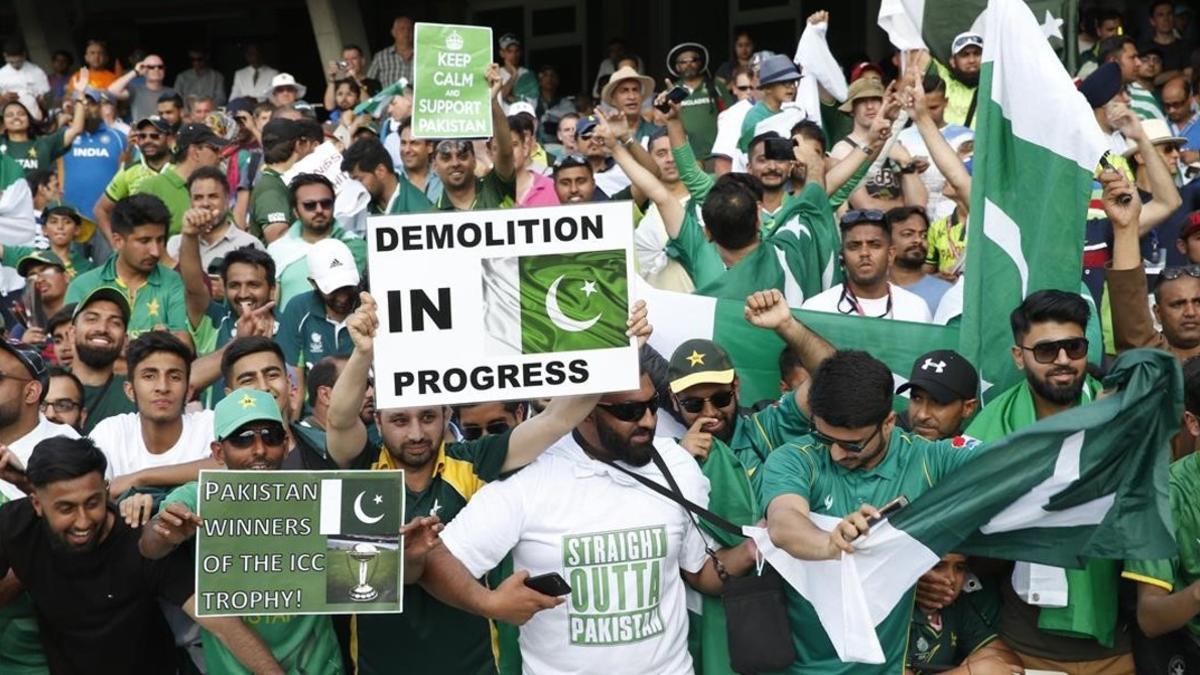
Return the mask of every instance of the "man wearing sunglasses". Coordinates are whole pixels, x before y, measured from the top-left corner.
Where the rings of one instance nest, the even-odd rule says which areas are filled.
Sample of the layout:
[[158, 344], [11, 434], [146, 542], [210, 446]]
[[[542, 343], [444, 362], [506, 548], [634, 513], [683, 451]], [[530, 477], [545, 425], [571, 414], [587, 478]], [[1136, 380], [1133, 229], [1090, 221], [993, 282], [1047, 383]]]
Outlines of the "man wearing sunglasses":
[[153, 114], [136, 121], [129, 139], [136, 144], [141, 160], [122, 169], [115, 174], [94, 206], [94, 213], [97, 224], [103, 232], [111, 233], [111, 214], [116, 202], [134, 193], [146, 179], [160, 174], [170, 168], [171, 150], [174, 143], [174, 128], [169, 121], [160, 116]]
[[216, 135], [207, 125], [190, 123], [184, 125], [176, 136], [176, 144], [172, 155], [173, 165], [162, 172], [141, 182], [134, 192], [156, 195], [166, 204], [171, 214], [169, 235], [175, 235], [181, 232], [184, 214], [191, 208], [191, 197], [188, 190], [188, 180], [194, 171], [202, 167], [218, 167], [221, 161], [221, 151], [230, 143], [226, 139]]
[[[238, 388], [220, 401], [210, 415], [208, 435], [211, 440], [204, 449], [216, 468], [238, 471], [246, 470], [263, 471], [280, 469], [288, 450], [283, 418], [271, 394], [252, 388]], [[331, 617], [326, 615], [283, 615], [268, 620], [264, 617], [246, 617], [241, 620], [251, 627], [282, 667], [289, 672], [342, 674], [342, 660]], [[198, 481], [192, 480], [169, 492], [163, 500], [154, 521], [142, 530], [138, 548], [148, 559], [155, 560], [171, 554], [179, 545], [192, 538], [200, 521], [196, 514], [198, 507]], [[210, 672], [236, 673], [247, 672], [246, 665], [213, 634], [201, 631], [205, 661]]]
[[514, 428], [527, 418], [527, 403], [523, 401], [498, 401], [454, 406], [454, 415], [463, 439], [469, 441], [502, 434]]
[[311, 290], [308, 257], [311, 248], [319, 242], [331, 239], [342, 242], [352, 253], [351, 267], [361, 276], [366, 269], [366, 241], [359, 236], [344, 229], [334, 216], [336, 195], [332, 182], [322, 174], [302, 173], [293, 178], [288, 188], [293, 211], [296, 221], [283, 233], [268, 245], [267, 251], [275, 261], [279, 290], [278, 307], [285, 311], [291, 299]]
[[[854, 551], [854, 540], [869, 531], [868, 519], [878, 517], [878, 509], [901, 495], [913, 500], [973, 458], [982, 446], [968, 438], [932, 442], [899, 429], [893, 409], [893, 376], [888, 366], [862, 351], [839, 351], [823, 361], [813, 373], [807, 398], [811, 414], [812, 434], [775, 448], [763, 467], [761, 498], [766, 507], [767, 526], [773, 544], [802, 560], [829, 560]], [[788, 611], [793, 641], [800, 658], [789, 672], [816, 672], [832, 674], [901, 672], [912, 615], [915, 586], [876, 627], [886, 662], [876, 667], [840, 661], [832, 645], [820, 631], [811, 630], [819, 622], [812, 605], [788, 587]], [[815, 513], [842, 519], [830, 532], [819, 528], [809, 516]]]
[[485, 76], [490, 87], [493, 130], [494, 165], [481, 177], [476, 177], [477, 159], [472, 141], [460, 139], [447, 139], [436, 143], [433, 165], [443, 185], [443, 192], [434, 205], [437, 210], [455, 210], [460, 211], [493, 209], [514, 206], [516, 199], [516, 177], [511, 135], [506, 117], [496, 97], [502, 87], [499, 67], [495, 64], [488, 64]]
[[[1133, 672], [1129, 633], [1115, 614], [1119, 579], [1119, 564], [1109, 560], [1088, 560], [1085, 569], [1061, 570], [1019, 562], [984, 585], [1000, 588], [1002, 635], [1029, 667], [1066, 672]], [[967, 435], [989, 443], [1061, 412], [1095, 399], [1102, 386], [1086, 373], [1089, 341], [1084, 335], [1090, 314], [1088, 303], [1078, 294], [1055, 290], [1032, 292], [1010, 315], [1014, 344], [1010, 352], [1017, 368], [1025, 373], [1025, 379], [991, 400], [966, 429]], [[1046, 604], [1047, 597], [1060, 594], [1068, 599], [1067, 606]], [[1031, 577], [1037, 571], [1036, 581], [1020, 585], [1011, 580]], [[1120, 192], [1110, 190], [1105, 200], [1115, 200]], [[1065, 637], [1061, 631], [1076, 633], [1075, 637]]]
[[[129, 100], [130, 114], [133, 119], [142, 119], [154, 114], [158, 100], [163, 94], [174, 94], [175, 90], [165, 85], [165, 64], [161, 56], [154, 54], [149, 54], [131, 69], [108, 86], [108, 92], [120, 100]], [[140, 82], [134, 81], [140, 78]]]
[[[405, 469], [406, 519], [433, 514], [450, 523], [484, 486], [531, 463], [593, 411], [597, 396], [554, 398], [543, 412], [498, 435], [484, 435], [473, 441], [455, 442], [449, 430], [451, 409], [447, 406], [379, 409], [375, 414], [383, 447], [371, 443], [361, 417], [361, 403], [368, 386], [378, 322], [376, 303], [368, 293], [360, 294], [361, 305], [346, 323], [354, 348], [333, 389], [327, 423], [327, 455], [345, 469], [367, 458], [375, 469]], [[359, 673], [393, 672], [396, 654], [402, 654], [414, 672], [474, 673], [495, 672], [488, 622], [437, 600], [422, 589], [405, 589], [406, 612], [398, 615], [358, 615], [355, 624]], [[555, 601], [522, 585], [529, 572], [518, 572], [501, 585], [505, 595], [551, 606]], [[643, 303], [637, 303], [628, 323], [628, 333], [643, 342], [650, 332]], [[571, 487], [568, 482], [556, 484], [563, 489]]]
[[[54, 421], [39, 412], [42, 404], [47, 398], [50, 377], [45, 362], [37, 349], [31, 346], [0, 340], [0, 405], [0, 437], [7, 449], [22, 465], [26, 466], [35, 445], [44, 438], [60, 435], [77, 438], [79, 434], [71, 427]], [[26, 494], [14, 484], [0, 478], [0, 495], [17, 500]]]

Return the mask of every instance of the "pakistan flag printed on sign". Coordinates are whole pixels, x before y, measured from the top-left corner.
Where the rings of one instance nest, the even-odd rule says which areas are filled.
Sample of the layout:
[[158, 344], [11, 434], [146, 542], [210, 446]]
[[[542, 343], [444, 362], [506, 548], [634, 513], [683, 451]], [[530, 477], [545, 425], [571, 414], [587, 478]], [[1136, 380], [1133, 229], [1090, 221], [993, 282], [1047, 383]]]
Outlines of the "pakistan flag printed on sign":
[[532, 354], [628, 347], [630, 339], [625, 335], [629, 301], [627, 281], [626, 253], [622, 250], [482, 259], [486, 351], [493, 355]]
[[321, 487], [319, 534], [324, 535], [348, 535], [394, 537], [400, 528], [400, 496], [394, 485], [376, 480], [352, 479], [322, 479]]
[[484, 72], [492, 61], [492, 33], [490, 28], [473, 26], [417, 23], [415, 27], [415, 54], [412, 128], [414, 138], [486, 138], [492, 135], [490, 89]]
[[668, 542], [665, 526], [566, 536], [563, 540], [564, 567], [571, 590], [568, 613], [571, 645], [596, 646], [632, 643], [660, 635], [664, 629], [660, 609], [661, 592]]

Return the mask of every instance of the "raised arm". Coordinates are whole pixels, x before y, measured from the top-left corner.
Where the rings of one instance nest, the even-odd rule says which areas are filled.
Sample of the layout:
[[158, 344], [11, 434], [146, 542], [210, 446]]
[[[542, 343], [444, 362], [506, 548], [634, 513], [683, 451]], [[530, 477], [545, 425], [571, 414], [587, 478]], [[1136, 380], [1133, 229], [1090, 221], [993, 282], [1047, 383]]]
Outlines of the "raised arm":
[[137, 77], [144, 76], [146, 68], [145, 69], [144, 60], [135, 64], [134, 67], [112, 82], [107, 88], [108, 93], [122, 100], [129, 100], [130, 94], [127, 88], [130, 82]]
[[[756, 327], [773, 330], [800, 359], [805, 369], [812, 373], [828, 358], [834, 354], [836, 350], [830, 343], [795, 318], [787, 304], [786, 299], [778, 289], [755, 292], [747, 298], [744, 312], [746, 320]], [[797, 407], [809, 416], [808, 395], [811, 379], [796, 388], [795, 394]]]
[[654, 174], [644, 168], [630, 153], [624, 143], [619, 143], [604, 118], [600, 116], [595, 134], [599, 134], [630, 181], [657, 206], [668, 236], [672, 239], [677, 238], [683, 221], [684, 209], [678, 200]]
[[515, 180], [515, 165], [512, 147], [511, 133], [507, 122], [507, 118], [501, 108], [497, 97], [501, 87], [499, 66], [493, 63], [488, 66], [486, 73], [486, 77], [490, 87], [491, 104], [491, 111], [493, 122], [493, 142], [494, 169], [499, 177], [507, 181]]
[[64, 134], [63, 141], [63, 146], [70, 146], [73, 142], [84, 130], [86, 119], [86, 113], [84, 104], [82, 100], [82, 94], [75, 98], [73, 105], [73, 109], [71, 122]]
[[202, 228], [211, 226], [210, 222], [215, 214], [206, 209], [190, 208], [183, 214], [179, 252], [178, 271], [184, 283], [186, 307], [190, 326], [197, 328], [207, 312], [211, 299], [211, 294], [205, 280], [206, 272], [203, 268], [199, 243], [199, 233]]
[[347, 319], [346, 323], [354, 348], [333, 388], [326, 426], [326, 444], [329, 455], [340, 467], [347, 467], [359, 456], [367, 442], [367, 430], [359, 415], [367, 387], [369, 371], [373, 360], [373, 340], [378, 327], [377, 306], [370, 294], [363, 291], [360, 295], [361, 302], [359, 308]]
[[1145, 204], [1141, 212], [1139, 235], [1143, 236], [1167, 219], [1183, 202], [1168, 168], [1156, 149], [1147, 137], [1136, 114], [1124, 104], [1112, 103], [1115, 112], [1110, 112], [1112, 123], [1127, 139], [1132, 140], [1137, 144], [1137, 152], [1141, 155], [1143, 164], [1146, 170], [1152, 196], [1151, 201]]

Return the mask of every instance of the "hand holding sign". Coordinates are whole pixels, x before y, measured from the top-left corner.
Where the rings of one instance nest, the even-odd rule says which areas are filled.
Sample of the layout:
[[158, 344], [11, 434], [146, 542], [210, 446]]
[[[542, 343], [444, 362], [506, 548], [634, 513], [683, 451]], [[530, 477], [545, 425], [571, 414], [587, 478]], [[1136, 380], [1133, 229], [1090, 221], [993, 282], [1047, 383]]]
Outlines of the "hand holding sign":
[[203, 522], [200, 516], [190, 511], [183, 503], [173, 502], [165, 506], [154, 519], [152, 529], [168, 543], [174, 546], [178, 546], [194, 536], [197, 529]]
[[627, 322], [628, 329], [626, 334], [630, 337], [636, 338], [638, 342], [639, 347], [644, 346], [648, 341], [653, 331], [653, 327], [648, 320], [648, 312], [645, 301], [639, 299], [635, 304]]

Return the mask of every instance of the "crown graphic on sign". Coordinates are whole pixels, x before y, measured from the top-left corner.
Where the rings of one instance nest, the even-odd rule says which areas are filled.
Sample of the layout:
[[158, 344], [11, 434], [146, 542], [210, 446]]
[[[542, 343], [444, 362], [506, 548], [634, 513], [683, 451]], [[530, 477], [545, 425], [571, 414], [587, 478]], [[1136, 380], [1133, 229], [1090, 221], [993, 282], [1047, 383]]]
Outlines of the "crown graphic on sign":
[[446, 48], [456, 51], [461, 49], [464, 44], [464, 40], [456, 31], [452, 31], [447, 37], [445, 43]]

